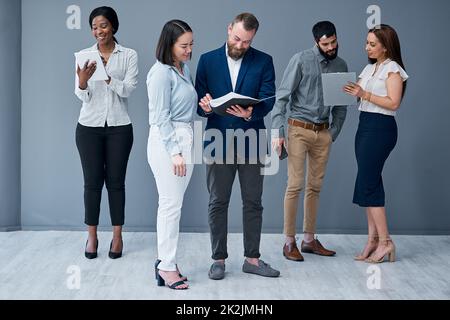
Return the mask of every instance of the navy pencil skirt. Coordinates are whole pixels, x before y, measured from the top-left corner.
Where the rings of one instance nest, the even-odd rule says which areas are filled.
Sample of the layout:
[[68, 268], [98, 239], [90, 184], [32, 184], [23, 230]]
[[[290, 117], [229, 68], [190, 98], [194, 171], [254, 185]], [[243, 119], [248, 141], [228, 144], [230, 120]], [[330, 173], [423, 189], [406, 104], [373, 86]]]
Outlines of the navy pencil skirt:
[[385, 162], [391, 152], [395, 146], [397, 141], [397, 125], [394, 116], [385, 115], [377, 113], [361, 112], [359, 119], [359, 124], [355, 139], [355, 151], [358, 169], [353, 198], [353, 203], [357, 204], [362, 207], [385, 207], [385, 196], [382, 177], [382, 173]]

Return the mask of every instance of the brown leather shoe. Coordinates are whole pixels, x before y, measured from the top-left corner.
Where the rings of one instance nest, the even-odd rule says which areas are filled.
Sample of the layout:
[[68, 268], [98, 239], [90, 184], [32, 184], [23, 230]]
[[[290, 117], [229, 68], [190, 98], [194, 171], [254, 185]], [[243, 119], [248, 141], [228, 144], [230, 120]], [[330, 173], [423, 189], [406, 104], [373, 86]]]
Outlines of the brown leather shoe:
[[337, 253], [334, 251], [325, 249], [321, 244], [317, 238], [312, 241], [308, 243], [302, 241], [301, 246], [301, 252], [307, 253], [311, 253], [323, 256], [333, 256]]
[[293, 242], [289, 244], [285, 244], [283, 247], [283, 254], [288, 260], [299, 261], [304, 261], [304, 259], [297, 247], [295, 240], [294, 242]]

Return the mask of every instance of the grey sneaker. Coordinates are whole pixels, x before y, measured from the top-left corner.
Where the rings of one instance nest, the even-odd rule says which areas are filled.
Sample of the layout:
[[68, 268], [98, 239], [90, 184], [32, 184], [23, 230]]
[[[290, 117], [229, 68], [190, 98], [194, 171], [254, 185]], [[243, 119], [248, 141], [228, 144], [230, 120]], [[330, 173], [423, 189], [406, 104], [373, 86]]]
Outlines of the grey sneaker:
[[219, 262], [214, 262], [211, 266], [209, 271], [208, 274], [209, 278], [213, 280], [220, 280], [224, 278], [225, 276], [225, 263]]
[[272, 268], [271, 266], [260, 259], [258, 262], [259, 265], [257, 266], [250, 263], [245, 259], [242, 269], [243, 272], [248, 273], [256, 274], [261, 276], [270, 277], [277, 277], [281, 274], [280, 273], [279, 271]]

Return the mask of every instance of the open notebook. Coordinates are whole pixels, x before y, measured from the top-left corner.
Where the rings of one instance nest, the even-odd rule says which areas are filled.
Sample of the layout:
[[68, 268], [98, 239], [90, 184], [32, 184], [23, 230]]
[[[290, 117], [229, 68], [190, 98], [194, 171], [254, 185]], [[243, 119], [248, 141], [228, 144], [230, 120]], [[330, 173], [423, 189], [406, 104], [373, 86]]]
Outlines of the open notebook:
[[210, 101], [210, 105], [214, 112], [220, 115], [225, 116], [230, 115], [226, 111], [230, 106], [235, 105], [239, 105], [244, 108], [246, 108], [252, 105], [255, 105], [261, 102], [275, 97], [275, 96], [268, 97], [263, 99], [258, 99], [239, 94], [231, 92], [223, 96]]

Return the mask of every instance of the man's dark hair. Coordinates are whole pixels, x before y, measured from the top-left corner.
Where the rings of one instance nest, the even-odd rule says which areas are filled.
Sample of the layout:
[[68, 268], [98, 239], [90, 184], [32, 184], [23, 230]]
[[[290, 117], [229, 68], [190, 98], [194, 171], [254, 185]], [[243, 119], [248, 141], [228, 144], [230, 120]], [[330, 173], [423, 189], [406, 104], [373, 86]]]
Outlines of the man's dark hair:
[[244, 30], [249, 31], [255, 30], [255, 34], [257, 32], [259, 27], [259, 23], [257, 19], [253, 14], [249, 13], [242, 13], [238, 15], [237, 15], [232, 22], [231, 24], [233, 27], [235, 23], [243, 22]]
[[336, 34], [336, 29], [333, 23], [329, 21], [320, 21], [313, 26], [312, 31], [314, 38], [317, 43], [323, 36], [330, 37]]

